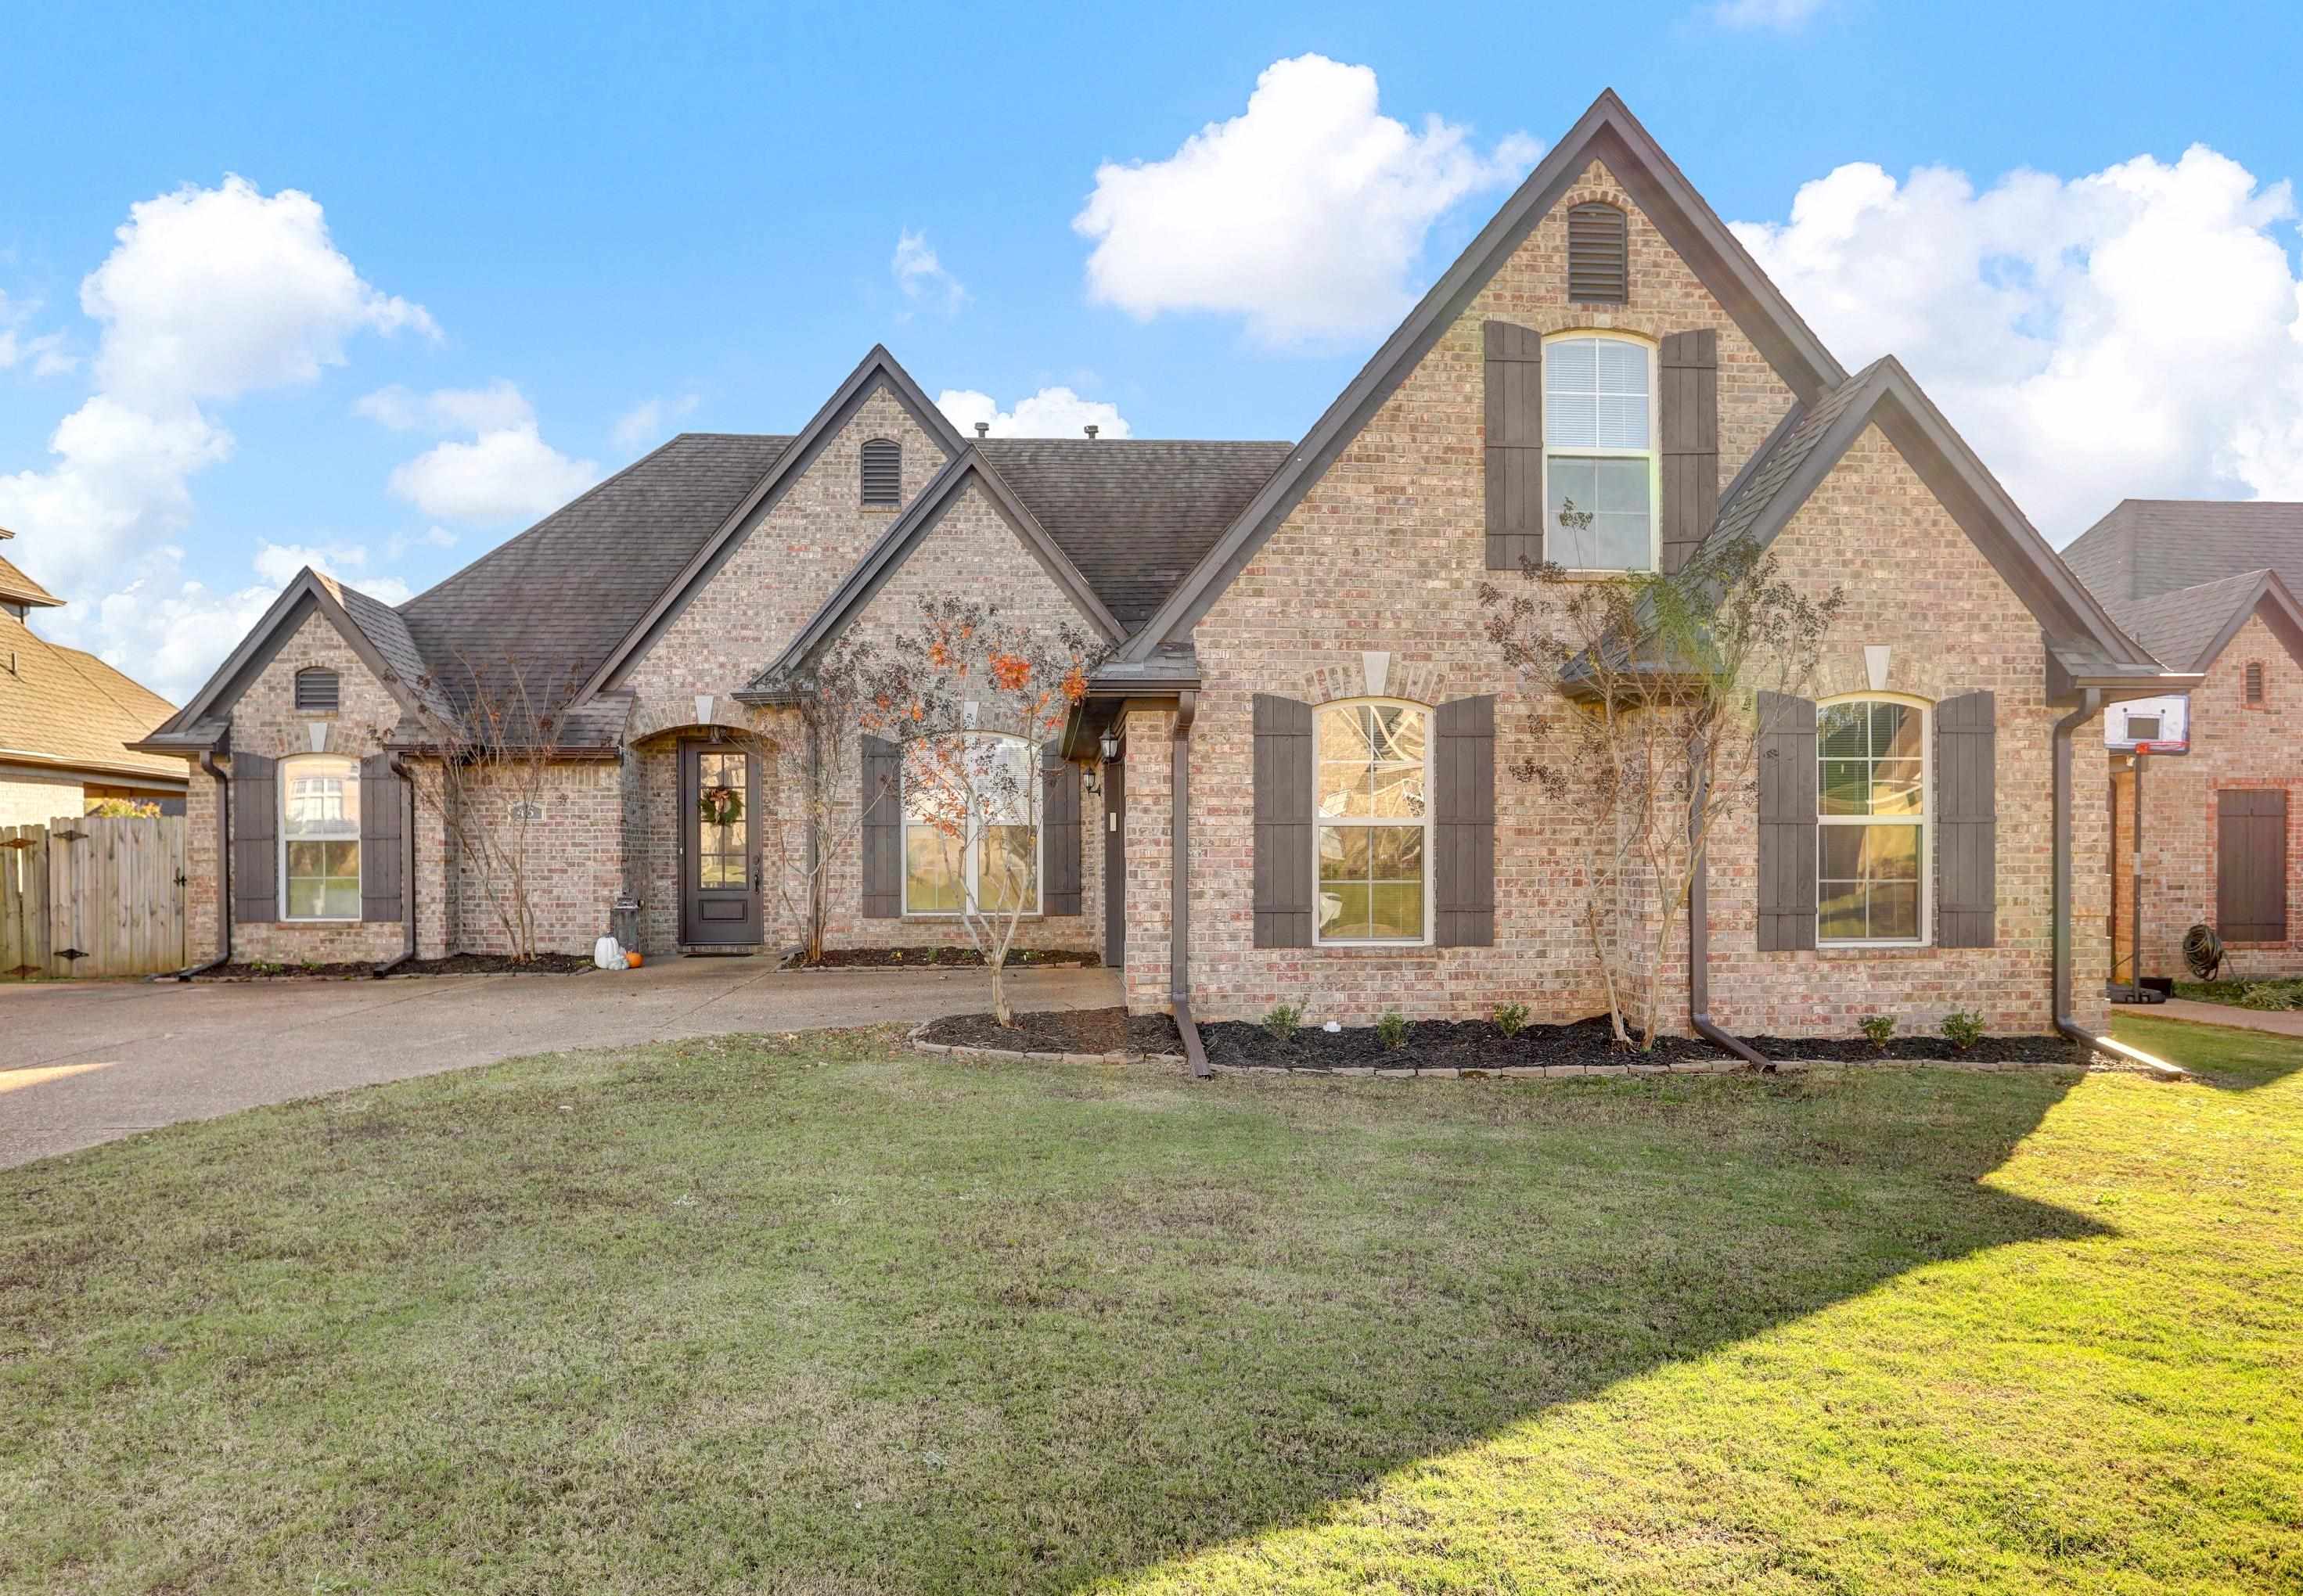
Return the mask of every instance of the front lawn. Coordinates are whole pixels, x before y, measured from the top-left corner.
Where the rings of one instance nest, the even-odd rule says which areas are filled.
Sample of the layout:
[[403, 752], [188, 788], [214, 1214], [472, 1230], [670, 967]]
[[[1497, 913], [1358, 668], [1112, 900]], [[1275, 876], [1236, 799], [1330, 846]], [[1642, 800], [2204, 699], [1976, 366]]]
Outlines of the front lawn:
[[972, 1064], [893, 1052], [887, 1034], [710, 1041], [524, 1061], [178, 1128], [0, 1175], [0, 1586], [78, 1590], [981, 1592], [2293, 1591], [2302, 1585], [2303, 1046], [2122, 1015], [2122, 1036], [2203, 1071], [2198, 1085], [2041, 1071], [1521, 1082], [1230, 1078], [1195, 1085], [1160, 1067]]

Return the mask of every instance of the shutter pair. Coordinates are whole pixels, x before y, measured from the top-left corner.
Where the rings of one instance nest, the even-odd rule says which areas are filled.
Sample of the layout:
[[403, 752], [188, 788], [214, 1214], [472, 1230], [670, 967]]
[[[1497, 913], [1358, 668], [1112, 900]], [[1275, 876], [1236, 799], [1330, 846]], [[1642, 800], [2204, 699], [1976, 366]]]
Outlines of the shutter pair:
[[[1542, 564], [1547, 512], [1543, 491], [1542, 336], [1533, 330], [1501, 320], [1484, 323], [1486, 568], [1517, 571], [1523, 563]], [[1681, 569], [1711, 528], [1719, 500], [1716, 330], [1700, 329], [1666, 336], [1658, 360], [1662, 569], [1667, 574]]]
[[[860, 801], [865, 806], [860, 841], [862, 858], [862, 917], [867, 919], [898, 919], [901, 913], [903, 811], [900, 790], [901, 749], [896, 742], [866, 735], [861, 738]], [[1042, 748], [1041, 820], [1043, 840], [1044, 878], [1041, 884], [1042, 914], [1051, 917], [1077, 916], [1083, 912], [1081, 785], [1079, 767], [1062, 758], [1059, 743], [1051, 741]]]
[[[1432, 715], [1430, 879], [1435, 946], [1492, 946], [1495, 907], [1494, 695], [1483, 695], [1439, 705]], [[1308, 947], [1313, 945], [1317, 886], [1314, 871], [1317, 794], [1312, 755], [1312, 706], [1277, 695], [1257, 694], [1253, 701], [1253, 946]]]
[[[235, 924], [274, 923], [280, 920], [279, 794], [276, 759], [236, 752], [231, 769], [232, 911]], [[403, 917], [402, 852], [410, 793], [391, 769], [391, 755], [377, 753], [359, 760], [360, 855], [363, 922], [400, 922]]]
[[[1995, 945], [1995, 697], [1987, 690], [1942, 701], [1934, 707], [1934, 792], [1923, 823], [1933, 829], [1936, 895], [1934, 946], [1987, 948]], [[1817, 946], [1818, 911], [1818, 781], [1817, 708], [1812, 699], [1761, 692], [1758, 829], [1758, 950], [1763, 952], [1809, 950]]]

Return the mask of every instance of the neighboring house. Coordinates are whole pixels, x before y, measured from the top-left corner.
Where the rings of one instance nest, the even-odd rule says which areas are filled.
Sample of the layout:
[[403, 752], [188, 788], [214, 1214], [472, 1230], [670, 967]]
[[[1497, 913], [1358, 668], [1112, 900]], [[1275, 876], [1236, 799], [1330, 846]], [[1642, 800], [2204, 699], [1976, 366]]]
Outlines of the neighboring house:
[[2065, 550], [2065, 559], [2123, 627], [2172, 670], [2200, 673], [2200, 684], [2179, 698], [2113, 706], [2105, 723], [2116, 831], [2111, 924], [2115, 979], [2130, 979], [2136, 923], [2133, 836], [2137, 743], [2181, 750], [2142, 754], [2142, 974], [2187, 979], [2181, 943], [2193, 924], [2215, 927], [2239, 974], [2303, 974], [2303, 613], [2294, 595], [2303, 584], [2303, 503], [2125, 500]]
[[[122, 798], [158, 804], [165, 813], [182, 814], [187, 784], [182, 760], [130, 748], [174, 706], [91, 654], [49, 643], [31, 629], [30, 611], [64, 604], [4, 557], [0, 557], [0, 826], [44, 825], [59, 817], [79, 816], [101, 799]], [[14, 534], [0, 528], [0, 542]]]
[[[418, 758], [423, 696], [517, 663], [527, 681], [574, 684], [544, 819], [552, 945], [587, 947], [619, 894], [638, 898], [646, 951], [789, 944], [772, 895], [750, 896], [688, 794], [721, 729], [773, 708], [831, 637], [900, 629], [924, 593], [989, 597], [1014, 617], [1085, 626], [1113, 645], [1051, 770], [1037, 945], [1100, 949], [1122, 965], [1130, 1007], [1233, 1019], [1299, 1001], [1316, 1017], [1476, 1016], [1511, 1001], [1557, 1020], [1605, 1006], [1583, 915], [1591, 814], [1507, 773], [1560, 750], [1534, 716], [1555, 703], [1548, 684], [1519, 680], [1485, 639], [1478, 589], [1535, 557], [1596, 570], [1675, 566], [1709, 535], [1766, 541], [1804, 589], [1846, 591], [1812, 713], [1774, 739], [1784, 778], [1717, 830], [1692, 929], [1699, 979], [1673, 1006], [1745, 1034], [1847, 1034], [1870, 1012], [1931, 1029], [1951, 1009], [1978, 1009], [1995, 1031], [2036, 1031], [2101, 1014], [2105, 949], [2066, 932], [2105, 912], [2104, 786], [2071, 779], [2070, 730], [2169, 680], [2064, 567], [1898, 364], [1846, 373], [1612, 93], [1582, 117], [1299, 444], [964, 439], [884, 350], [874, 349], [796, 436], [684, 436], [396, 610], [307, 573], [149, 747], [208, 761], [192, 793], [193, 946], [217, 951], [219, 826], [231, 834], [231, 947], [244, 957], [392, 956], [409, 923], [418, 952], [490, 945], [435, 824], [409, 813], [389, 757]], [[831, 888], [834, 945], [949, 944], [950, 919], [908, 912], [901, 813], [881, 805]], [[810, 777], [802, 761], [735, 771], [773, 827]], [[1897, 802], [1818, 817], [1824, 782]], [[824, 777], [852, 814], [873, 749]], [[1598, 511], [1577, 533], [1545, 530], [1565, 498]], [[706, 860], [735, 905], [699, 913]], [[291, 832], [359, 844], [291, 855]]]

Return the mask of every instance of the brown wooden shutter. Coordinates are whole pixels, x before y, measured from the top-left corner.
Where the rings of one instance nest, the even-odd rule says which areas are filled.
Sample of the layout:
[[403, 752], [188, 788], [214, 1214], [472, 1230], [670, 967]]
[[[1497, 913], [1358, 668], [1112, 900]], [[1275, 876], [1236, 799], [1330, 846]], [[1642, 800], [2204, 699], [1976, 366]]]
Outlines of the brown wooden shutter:
[[254, 754], [236, 753], [232, 756], [230, 779], [232, 839], [232, 912], [235, 924], [273, 923], [279, 920], [278, 832], [279, 799], [275, 760]]
[[1485, 566], [1489, 570], [1519, 570], [1523, 562], [1540, 564], [1544, 560], [1541, 335], [1533, 330], [1491, 319], [1484, 323], [1486, 505]]
[[1312, 756], [1312, 710], [1304, 702], [1259, 693], [1253, 699], [1253, 945], [1260, 947], [1307, 947], [1312, 945], [1314, 779]]
[[1432, 750], [1434, 941], [1439, 946], [1490, 946], [1495, 941], [1495, 738], [1493, 694], [1444, 703], [1436, 710]]
[[2225, 942], [2284, 942], [2287, 937], [2287, 793], [2283, 790], [2225, 790], [2217, 793], [2217, 931]]
[[1762, 691], [1757, 697], [1759, 719], [1758, 836], [1758, 949], [1763, 952], [1814, 949], [1817, 934], [1818, 769], [1816, 707], [1812, 700]]
[[398, 922], [403, 919], [403, 785], [392, 769], [390, 754], [379, 753], [363, 757], [359, 765], [361, 919], [368, 922]]
[[1660, 494], [1662, 569], [1667, 573], [1681, 569], [1710, 531], [1719, 501], [1717, 332], [1709, 328], [1669, 334], [1663, 340], [1659, 356]]
[[1991, 947], [1995, 942], [1995, 697], [1986, 690], [1941, 701], [1935, 710], [1935, 805], [1937, 945], [1945, 947]]
[[864, 807], [860, 838], [861, 867], [861, 915], [867, 919], [893, 919], [901, 917], [903, 803], [900, 792], [901, 752], [898, 743], [873, 736], [861, 736], [859, 802]]
[[1042, 750], [1042, 852], [1044, 879], [1042, 885], [1042, 913], [1048, 916], [1078, 916], [1082, 911], [1082, 859], [1081, 774], [1079, 767], [1062, 757], [1060, 739], [1049, 742]]

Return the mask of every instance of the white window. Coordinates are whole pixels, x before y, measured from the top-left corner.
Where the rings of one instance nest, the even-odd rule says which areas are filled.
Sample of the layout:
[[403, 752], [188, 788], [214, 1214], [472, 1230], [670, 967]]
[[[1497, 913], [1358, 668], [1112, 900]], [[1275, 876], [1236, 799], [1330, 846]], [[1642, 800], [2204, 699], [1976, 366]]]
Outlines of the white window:
[[1859, 697], [1827, 701], [1818, 706], [1818, 941], [1824, 944], [1919, 944], [1927, 940], [1929, 860], [1927, 817], [1929, 788], [1928, 708], [1917, 700]]
[[959, 915], [970, 907], [983, 913], [1008, 912], [1020, 902], [1025, 913], [1039, 912], [1042, 871], [1037, 760], [1031, 744], [1020, 739], [988, 735], [914, 742], [906, 745], [903, 765], [905, 915]]
[[1548, 339], [1543, 348], [1547, 559], [1573, 570], [1646, 570], [1658, 567], [1659, 533], [1652, 346], [1617, 337], [1579, 335]]
[[359, 920], [361, 913], [359, 781], [357, 765], [350, 759], [316, 754], [283, 760], [279, 767], [282, 912], [285, 920]]
[[1318, 892], [1318, 943], [1424, 943], [1430, 937], [1429, 711], [1421, 706], [1393, 701], [1364, 701], [1323, 704], [1314, 715], [1315, 844]]

